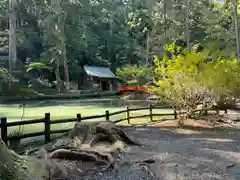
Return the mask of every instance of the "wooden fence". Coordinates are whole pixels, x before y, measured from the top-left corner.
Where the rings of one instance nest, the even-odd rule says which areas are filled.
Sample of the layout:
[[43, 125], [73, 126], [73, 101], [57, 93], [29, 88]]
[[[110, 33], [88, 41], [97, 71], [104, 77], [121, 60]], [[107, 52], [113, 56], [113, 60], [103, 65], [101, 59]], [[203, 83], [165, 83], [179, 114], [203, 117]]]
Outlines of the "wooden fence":
[[[162, 106], [156, 106], [150, 105], [149, 107], [139, 108], [131, 108], [127, 107], [126, 110], [123, 110], [119, 111], [110, 113], [109, 111], [105, 111], [105, 114], [101, 115], [97, 115], [82, 117], [81, 114], [76, 114], [76, 118], [55, 120], [51, 121], [51, 118], [50, 113], [45, 113], [45, 117], [40, 119], [21, 121], [11, 122], [7, 122], [7, 118], [5, 117], [1, 118], [0, 129], [1, 127], [1, 136], [2, 140], [6, 143], [6, 145], [9, 140], [18, 140], [26, 138], [34, 137], [39, 136], [44, 136], [45, 138], [45, 143], [49, 143], [51, 140], [51, 134], [57, 134], [69, 132], [72, 129], [55, 130], [51, 130], [51, 125], [54, 124], [67, 123], [74, 122], [78, 122], [100, 118], [104, 118], [106, 122], [107, 121], [111, 121], [111, 117], [115, 115], [124, 114], [125, 112], [126, 117], [112, 122], [117, 123], [124, 121], [127, 121], [129, 125], [131, 119], [142, 118], [149, 118], [150, 121], [153, 122], [153, 117], [160, 116], [173, 116], [174, 119], [177, 119], [178, 113], [175, 111], [172, 113], [157, 114], [153, 113], [153, 109], [168, 109], [172, 107]], [[33, 124], [37, 124], [40, 123], [44, 123], [44, 130], [40, 132], [29, 133], [25, 134], [10, 136], [8, 136], [8, 127], [20, 126], [25, 125]], [[142, 111], [143, 110], [149, 110], [149, 113], [145, 115], [135, 116], [130, 116], [130, 112], [138, 111]]]
[[[6, 143], [10, 140], [18, 140], [26, 138], [34, 137], [39, 136], [44, 136], [45, 140], [45, 144], [51, 141], [51, 134], [59, 134], [68, 132], [72, 129], [52, 130], [51, 129], [51, 125], [54, 124], [66, 123], [75, 122], [80, 122], [82, 121], [103, 118], [107, 121], [111, 121], [111, 117], [115, 115], [124, 114], [125, 112], [126, 117], [112, 122], [117, 123], [124, 121], [127, 121], [129, 125], [131, 119], [142, 118], [148, 118], [149, 116], [149, 120], [152, 121], [154, 116], [173, 116], [173, 118], [177, 119], [177, 112], [161, 114], [155, 114], [153, 113], [153, 109], [168, 109], [172, 107], [154, 106], [150, 105], [149, 107], [139, 108], [131, 108], [127, 107], [126, 110], [123, 110], [115, 112], [110, 113], [109, 111], [105, 111], [105, 114], [82, 117], [81, 114], [76, 114], [76, 118], [55, 120], [51, 121], [51, 118], [50, 113], [45, 113], [45, 117], [40, 119], [22, 121], [8, 122], [6, 117], [2, 117], [1, 120], [0, 126], [1, 130], [1, 136], [2, 140]], [[29, 133], [25, 134], [9, 136], [8, 133], [8, 127], [20, 126], [25, 125], [33, 124], [37, 124], [39, 123], [43, 123], [44, 125], [44, 130], [40, 132]], [[130, 116], [130, 112], [138, 111], [142, 111], [143, 110], [149, 110], [149, 113], [145, 115], [134, 116]]]

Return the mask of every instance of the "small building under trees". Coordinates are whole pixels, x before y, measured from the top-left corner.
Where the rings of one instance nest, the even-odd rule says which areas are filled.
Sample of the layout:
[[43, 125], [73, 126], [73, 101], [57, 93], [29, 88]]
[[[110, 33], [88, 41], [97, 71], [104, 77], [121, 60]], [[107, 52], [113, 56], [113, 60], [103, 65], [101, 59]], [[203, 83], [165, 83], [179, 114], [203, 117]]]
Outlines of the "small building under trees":
[[110, 91], [115, 90], [118, 85], [119, 81], [117, 77], [110, 69], [106, 67], [96, 66], [84, 66], [84, 75], [85, 73], [84, 84], [85, 86], [92, 87], [96, 85], [100, 87], [98, 88], [103, 91]]

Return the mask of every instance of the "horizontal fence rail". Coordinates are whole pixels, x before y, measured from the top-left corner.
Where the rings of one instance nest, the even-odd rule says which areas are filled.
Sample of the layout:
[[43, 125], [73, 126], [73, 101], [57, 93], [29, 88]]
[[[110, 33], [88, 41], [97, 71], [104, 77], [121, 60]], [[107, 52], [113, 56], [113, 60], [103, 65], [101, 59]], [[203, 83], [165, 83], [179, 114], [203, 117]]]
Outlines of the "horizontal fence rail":
[[[153, 122], [153, 117], [171, 116], [175, 119], [177, 119], [179, 114], [184, 114], [184, 112], [179, 112], [173, 111], [173, 113], [162, 113], [164, 114], [157, 113], [153, 113], [153, 109], [167, 109], [172, 108], [168, 106], [156, 106], [150, 105], [149, 107], [139, 108], [131, 108], [127, 107], [126, 110], [122, 110], [115, 112], [110, 113], [109, 111], [105, 111], [105, 114], [82, 117], [81, 114], [77, 114], [75, 118], [52, 120], [51, 119], [50, 113], [45, 113], [45, 117], [40, 119], [21, 121], [11, 122], [7, 122], [7, 118], [2, 116], [0, 124], [1, 132], [1, 137], [3, 141], [8, 145], [8, 141], [14, 140], [18, 140], [26, 138], [34, 137], [39, 136], [44, 136], [45, 142], [45, 143], [49, 143], [51, 140], [51, 135], [54, 134], [68, 133], [71, 129], [53, 130], [51, 130], [51, 125], [54, 124], [69, 123], [74, 122], [78, 122], [95, 119], [104, 118], [104, 121], [110, 121], [112, 116], [121, 114], [125, 114], [127, 116], [124, 118], [120, 118], [117, 120], [111, 122], [115, 123], [119, 123], [123, 121], [127, 121], [129, 125], [131, 119], [143, 118], [147, 118], [149, 117], [150, 122]], [[40, 132], [28, 133], [27, 134], [15, 135], [8, 136], [8, 127], [20, 126], [25, 125], [33, 124], [37, 124], [39, 123], [43, 123], [44, 125], [44, 130]], [[142, 111], [143, 110], [149, 110], [149, 113], [144, 115], [130, 116], [130, 112]], [[208, 114], [207, 110], [203, 110], [204, 114]], [[218, 113], [219, 113], [219, 109], [214, 109]], [[227, 110], [225, 110], [226, 114]], [[199, 111], [201, 110], [196, 110]]]

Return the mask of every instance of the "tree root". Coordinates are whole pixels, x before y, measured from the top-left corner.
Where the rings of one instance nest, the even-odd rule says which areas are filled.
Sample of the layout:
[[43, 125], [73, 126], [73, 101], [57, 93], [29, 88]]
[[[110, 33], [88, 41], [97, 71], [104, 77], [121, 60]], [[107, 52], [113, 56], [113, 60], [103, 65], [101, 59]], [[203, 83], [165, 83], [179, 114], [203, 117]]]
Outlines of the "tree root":
[[129, 134], [118, 128], [114, 128], [116, 127], [112, 128], [117, 132], [121, 139], [126, 143], [130, 145], [141, 146], [142, 146], [142, 143], [141, 143], [132, 136]]
[[53, 152], [49, 155], [49, 158], [54, 159], [60, 159], [76, 161], [80, 160], [83, 161], [97, 161], [106, 162], [108, 158], [107, 157], [100, 154], [96, 152], [89, 152], [82, 150], [73, 149], [69, 150], [65, 149], [59, 149]]
[[0, 138], [0, 179], [3, 180], [44, 180], [52, 178], [49, 176], [64, 176], [67, 171], [68, 167], [64, 167], [56, 163], [49, 160], [41, 159], [39, 159], [35, 157], [25, 156], [21, 156], [17, 154], [13, 151], [9, 150], [2, 141]]
[[100, 127], [96, 127], [96, 133], [99, 133], [104, 134], [109, 137], [109, 140], [111, 137], [111, 140], [116, 139], [115, 141], [118, 140], [120, 140], [124, 142], [129, 145], [143, 146], [142, 145], [142, 144], [133, 137], [122, 130], [118, 128], [114, 127], [110, 127], [112, 128], [110, 129], [104, 127], [98, 126]]
[[[36, 157], [33, 157], [38, 161], [42, 161], [47, 162], [56, 161], [63, 162], [67, 161], [68, 163], [73, 162], [75, 163], [79, 161], [87, 164], [85, 165], [95, 166], [95, 165], [100, 167], [102, 172], [111, 169], [116, 169], [116, 163], [121, 157], [123, 151], [127, 145], [134, 145], [139, 146], [143, 145], [132, 136], [125, 132], [121, 129], [116, 127], [113, 123], [109, 122], [93, 123], [85, 124], [77, 122], [73, 129], [69, 134], [69, 137], [64, 139], [64, 138], [59, 140], [54, 143], [49, 144], [37, 151], [36, 153], [32, 151], [28, 154], [34, 153]], [[150, 163], [150, 160], [146, 160], [146, 162], [142, 162], [142, 164], [146, 164]], [[60, 168], [58, 168], [53, 165], [57, 171]]]
[[89, 144], [90, 146], [91, 147], [100, 142], [109, 142], [110, 144], [114, 144], [117, 140], [117, 138], [113, 136], [108, 134], [108, 135], [103, 134], [99, 134], [97, 135], [91, 140]]
[[112, 168], [116, 167], [114, 165], [115, 161], [111, 154], [104, 154], [93, 151], [88, 151], [76, 149], [73, 150], [59, 149], [50, 154], [48, 158], [53, 159], [61, 159], [74, 161], [78, 161], [93, 162], [97, 164], [103, 164], [105, 165], [102, 170], [103, 171], [110, 169], [108, 168]]

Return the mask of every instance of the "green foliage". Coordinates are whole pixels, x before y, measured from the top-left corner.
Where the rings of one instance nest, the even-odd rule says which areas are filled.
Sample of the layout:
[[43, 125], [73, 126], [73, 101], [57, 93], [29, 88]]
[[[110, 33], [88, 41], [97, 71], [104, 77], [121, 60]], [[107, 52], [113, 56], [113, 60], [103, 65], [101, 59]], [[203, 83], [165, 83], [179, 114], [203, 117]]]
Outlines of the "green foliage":
[[[198, 53], [193, 51], [189, 52], [185, 51], [183, 55], [175, 55], [170, 59], [165, 54], [160, 60], [156, 55], [155, 58], [156, 69], [155, 80], [155, 84], [158, 86], [153, 88], [153, 91], [164, 95], [167, 101], [180, 110], [184, 109], [192, 112], [196, 108], [198, 104], [205, 104], [206, 106], [210, 106], [221, 97], [230, 97], [239, 95], [240, 85], [240, 63], [235, 59], [224, 59], [223, 57], [219, 57], [210, 61], [208, 55], [205, 51]], [[164, 47], [168, 52], [173, 52], [175, 48], [174, 45], [168, 45]]]
[[[231, 4], [227, 6], [221, 6], [215, 3], [211, 6], [208, 0], [196, 1], [198, 0], [192, 0], [187, 4], [181, 0], [161, 0], [136, 1], [88, 0], [68, 0], [46, 1], [20, 0], [16, 12], [18, 17], [17, 24], [17, 40], [18, 58], [25, 66], [27, 63], [27, 58], [31, 59], [32, 65], [27, 65], [28, 71], [38, 68], [50, 69], [43, 64], [53, 67], [58, 82], [62, 81], [62, 74], [60, 66], [64, 65], [66, 59], [69, 66], [70, 80], [78, 81], [78, 72], [84, 65], [109, 66], [115, 71], [118, 67], [124, 67], [128, 64], [135, 65], [134, 69], [151, 63], [154, 54], [160, 57], [163, 51], [162, 44], [170, 43], [180, 38], [185, 39], [187, 33], [186, 28], [186, 14], [184, 13], [187, 7], [189, 11], [189, 25], [190, 43], [194, 44], [198, 42], [206, 44], [214, 40], [218, 40], [220, 45], [225, 44], [224, 51], [210, 51], [211, 44], [207, 49], [209, 50], [208, 55], [216, 58], [220, 56], [230, 59], [236, 55], [231, 52], [235, 52], [235, 33], [232, 15], [232, 9]], [[8, 0], [2, 0], [0, 3], [0, 28], [1, 32], [6, 33], [8, 28]], [[136, 70], [140, 72], [133, 71], [136, 75], [120, 75], [125, 81], [137, 81], [137, 83], [144, 84], [152, 79], [141, 74], [152, 74], [152, 71]], [[2, 37], [0, 33], [0, 51], [7, 52], [8, 48], [7, 38]]]
[[204, 77], [203, 82], [205, 83], [207, 87], [211, 88], [214, 92], [220, 96], [233, 96], [238, 97], [239, 95], [240, 85], [239, 87], [240, 79], [240, 64], [238, 60], [234, 59], [226, 59], [218, 58], [215, 62], [203, 65], [204, 71], [203, 70]]
[[6, 68], [0, 68], [0, 81], [7, 82], [11, 81], [14, 82], [18, 82], [18, 78], [17, 80], [12, 74], [10, 74]]
[[52, 68], [43, 63], [39, 62], [34, 62], [32, 63], [31, 63], [25, 66], [27, 68], [27, 72], [37, 69], [47, 69], [51, 70]]
[[152, 68], [139, 66], [133, 65], [128, 65], [122, 68], [117, 69], [116, 73], [119, 78], [125, 81], [129, 84], [147, 85], [145, 84], [152, 82], [153, 71]]

